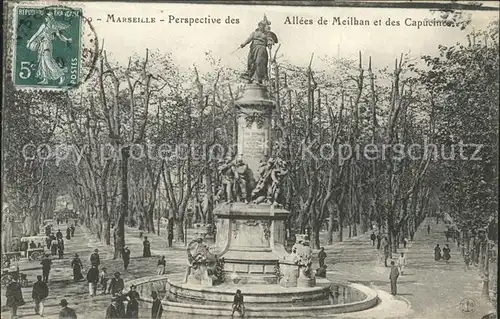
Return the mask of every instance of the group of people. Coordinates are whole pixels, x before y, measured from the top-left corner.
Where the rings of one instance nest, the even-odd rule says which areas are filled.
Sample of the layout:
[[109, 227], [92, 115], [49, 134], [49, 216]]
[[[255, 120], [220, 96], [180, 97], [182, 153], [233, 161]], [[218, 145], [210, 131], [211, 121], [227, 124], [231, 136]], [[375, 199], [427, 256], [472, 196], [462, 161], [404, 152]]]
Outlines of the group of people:
[[[45, 228], [46, 236], [46, 241], [47, 249], [51, 250], [51, 255], [58, 255], [61, 260], [64, 255], [64, 243], [63, 234], [59, 228], [55, 235], [51, 230], [51, 226], [49, 225]], [[66, 230], [66, 239], [69, 240], [74, 236], [75, 230], [75, 226], [71, 225]], [[30, 244], [30, 249], [35, 247], [31, 247], [32, 244]]]
[[[7, 299], [6, 306], [10, 307], [11, 317], [13, 319], [18, 319], [17, 313], [18, 307], [25, 304], [24, 298], [23, 298], [21, 285], [14, 279], [12, 277], [6, 289], [6, 295]], [[32, 298], [34, 302], [34, 309], [36, 315], [44, 316], [44, 303], [49, 294], [49, 290], [47, 282], [44, 280], [43, 276], [38, 275], [37, 280], [34, 284], [32, 290]], [[68, 303], [66, 299], [62, 299], [59, 305], [62, 307], [59, 314], [59, 319], [77, 319], [76, 313], [73, 309], [68, 307]]]
[[448, 262], [451, 257], [450, 251], [451, 251], [448, 244], [444, 244], [446, 245], [441, 249], [440, 245], [438, 244], [437, 243], [434, 249], [434, 257], [435, 261], [438, 261], [442, 259]]

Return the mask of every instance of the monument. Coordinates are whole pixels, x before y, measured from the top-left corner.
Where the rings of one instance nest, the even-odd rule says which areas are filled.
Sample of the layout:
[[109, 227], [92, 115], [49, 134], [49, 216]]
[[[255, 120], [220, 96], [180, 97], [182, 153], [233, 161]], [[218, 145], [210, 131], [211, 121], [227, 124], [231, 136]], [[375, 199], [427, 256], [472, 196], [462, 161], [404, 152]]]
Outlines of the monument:
[[[183, 276], [171, 274], [167, 277], [143, 278], [136, 280], [144, 295], [148, 295], [150, 290], [163, 290], [165, 294], [162, 303], [172, 312], [221, 316], [229, 314], [235, 290], [240, 289], [245, 297], [245, 311], [253, 317], [294, 317], [301, 318], [312, 315], [328, 316], [334, 313], [357, 311], [374, 306], [377, 302], [377, 293], [365, 286], [353, 284], [333, 284], [325, 278], [315, 278], [312, 265], [313, 253], [305, 234], [296, 236], [297, 241], [289, 254], [285, 249], [285, 223], [290, 213], [281, 204], [281, 189], [288, 171], [287, 162], [271, 150], [271, 120], [275, 104], [264, 83], [268, 78], [268, 50], [277, 40], [276, 34], [270, 32], [268, 19], [264, 18], [258, 27], [240, 47], [250, 44], [247, 72], [243, 76], [248, 82], [241, 97], [235, 101], [237, 115], [237, 152], [219, 162], [218, 169], [221, 177], [221, 185], [216, 194], [218, 204], [214, 210], [216, 222], [216, 246], [210, 247], [203, 242], [203, 229], [199, 228], [199, 236], [189, 243], [187, 250], [189, 264]], [[333, 291], [341, 291], [350, 298], [341, 299]]]

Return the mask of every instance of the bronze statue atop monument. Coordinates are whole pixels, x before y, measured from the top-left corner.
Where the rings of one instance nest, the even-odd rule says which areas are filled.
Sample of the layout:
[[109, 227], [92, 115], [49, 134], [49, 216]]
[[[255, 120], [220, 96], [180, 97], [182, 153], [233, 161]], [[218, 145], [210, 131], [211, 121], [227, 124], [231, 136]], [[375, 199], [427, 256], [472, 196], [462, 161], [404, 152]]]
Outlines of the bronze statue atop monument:
[[249, 36], [247, 40], [240, 45], [240, 48], [244, 48], [246, 45], [250, 44], [249, 54], [248, 52], [247, 70], [242, 76], [249, 81], [251, 84], [255, 78], [258, 84], [262, 84], [263, 80], [268, 80], [268, 67], [269, 55], [268, 50], [270, 51], [273, 45], [277, 43], [278, 41], [276, 34], [270, 31], [270, 27], [271, 23], [264, 14], [264, 19], [258, 23], [258, 28]]

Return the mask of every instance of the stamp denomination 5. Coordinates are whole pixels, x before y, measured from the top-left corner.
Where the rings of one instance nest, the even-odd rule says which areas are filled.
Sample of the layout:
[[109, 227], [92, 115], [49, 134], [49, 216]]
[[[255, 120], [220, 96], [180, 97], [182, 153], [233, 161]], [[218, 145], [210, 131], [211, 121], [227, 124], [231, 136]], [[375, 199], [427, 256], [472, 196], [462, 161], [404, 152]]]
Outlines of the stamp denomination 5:
[[24, 5], [15, 8], [16, 28], [13, 79], [16, 86], [21, 87], [65, 89], [77, 86], [80, 82], [81, 62], [82, 9], [78, 8], [61, 7], [57, 6], [51, 7], [40, 7]]

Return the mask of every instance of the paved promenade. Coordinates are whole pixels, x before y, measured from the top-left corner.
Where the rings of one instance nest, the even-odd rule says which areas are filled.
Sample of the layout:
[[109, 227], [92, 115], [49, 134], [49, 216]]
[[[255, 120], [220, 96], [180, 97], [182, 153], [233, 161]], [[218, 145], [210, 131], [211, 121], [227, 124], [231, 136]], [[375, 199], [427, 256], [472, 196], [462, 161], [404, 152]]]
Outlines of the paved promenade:
[[[480, 301], [481, 284], [476, 268], [465, 273], [462, 261], [454, 245], [450, 240], [452, 259], [447, 263], [443, 261], [435, 262], [433, 256], [433, 248], [437, 242], [443, 247], [446, 242], [444, 234], [445, 226], [441, 221], [437, 226], [434, 218], [427, 218], [415, 235], [415, 241], [400, 251], [406, 252], [408, 265], [404, 275], [400, 277], [398, 284], [398, 297], [390, 296], [389, 269], [379, 262], [377, 250], [371, 244], [368, 233], [329, 246], [324, 245], [327, 253], [328, 277], [333, 281], [361, 283], [376, 289], [385, 301], [376, 308], [356, 315], [342, 316], [342, 318], [479, 318], [490, 310], [491, 306]], [[59, 300], [65, 297], [81, 319], [104, 318], [106, 308], [110, 301], [110, 295], [89, 296], [86, 282], [73, 283], [70, 263], [74, 253], [78, 253], [84, 265], [84, 271], [88, 270], [90, 264], [89, 257], [94, 248], [98, 248], [102, 259], [101, 266], [107, 267], [109, 273], [120, 271], [125, 281], [155, 274], [158, 256], [165, 255], [167, 260], [167, 274], [183, 272], [187, 263], [184, 243], [175, 243], [173, 248], [168, 248], [164, 230], [161, 237], [153, 234], [145, 234], [151, 240], [153, 258], [142, 258], [142, 240], [137, 229], [126, 228], [126, 241], [131, 251], [131, 259], [129, 270], [125, 273], [121, 260], [112, 260], [113, 247], [104, 245], [91, 236], [85, 228], [78, 227], [74, 238], [65, 241], [66, 250], [64, 260], [54, 260], [49, 283], [50, 295], [46, 302], [45, 318], [57, 318], [60, 309]], [[20, 318], [40, 318], [34, 314], [30, 288], [23, 288], [23, 295], [27, 303], [18, 310]], [[31, 283], [41, 272], [41, 267], [38, 262], [22, 261], [20, 265], [21, 271], [27, 274]], [[459, 305], [464, 298], [473, 298], [479, 305], [473, 313], [466, 314], [461, 311]], [[196, 318], [166, 313], [165, 318]], [[426, 232], [427, 223], [431, 223], [431, 235]], [[9, 318], [9, 312], [2, 312], [2, 318]], [[6, 303], [2, 289], [2, 306]], [[147, 311], [140, 317], [149, 318]], [[66, 226], [62, 224], [61, 229], [64, 233]]]

